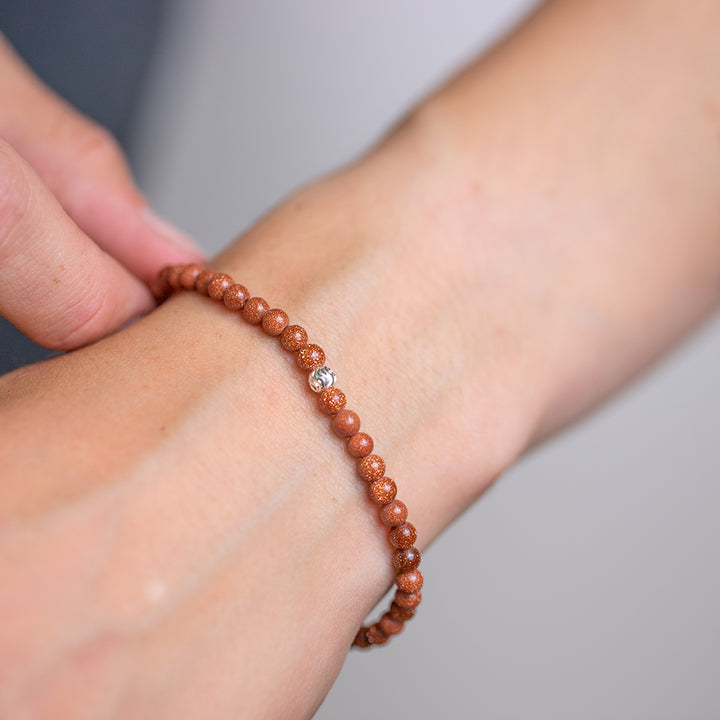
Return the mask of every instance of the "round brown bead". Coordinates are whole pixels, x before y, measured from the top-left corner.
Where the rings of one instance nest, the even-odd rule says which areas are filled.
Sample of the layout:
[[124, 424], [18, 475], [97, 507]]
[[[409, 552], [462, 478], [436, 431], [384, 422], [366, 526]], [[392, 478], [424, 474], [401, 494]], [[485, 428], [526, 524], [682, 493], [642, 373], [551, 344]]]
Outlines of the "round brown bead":
[[209, 281], [213, 278], [216, 273], [210, 270], [202, 270], [195, 280], [195, 287], [196, 291], [203, 295], [208, 295], [207, 288]]
[[396, 580], [396, 584], [399, 590], [408, 593], [416, 593], [423, 587], [423, 576], [419, 569], [415, 569], [397, 575]]
[[282, 309], [271, 309], [262, 317], [262, 329], [269, 335], [278, 337], [288, 325], [289, 321], [288, 315]]
[[369, 493], [372, 500], [380, 505], [385, 505], [391, 502], [395, 498], [397, 490], [395, 482], [391, 479], [387, 477], [384, 477], [371, 483], [369, 487]]
[[350, 437], [359, 431], [360, 425], [360, 418], [354, 411], [344, 408], [336, 413], [332, 420], [331, 425], [334, 432], [341, 437]]
[[159, 272], [152, 284], [153, 293], [159, 298], [163, 298], [170, 294], [172, 289], [169, 283], [169, 279], [170, 266], [164, 266]]
[[367, 638], [367, 627], [361, 627], [356, 636], [353, 642], [353, 644], [364, 649], [370, 645]]
[[375, 623], [369, 627], [366, 632], [366, 638], [369, 644], [384, 644], [389, 638], [388, 634], [381, 629], [377, 623]]
[[300, 368], [307, 371], [313, 370], [323, 365], [325, 361], [325, 352], [319, 345], [311, 343], [297, 351], [297, 361]]
[[167, 281], [169, 285], [173, 290], [177, 290], [181, 289], [180, 276], [185, 268], [185, 266], [181, 265], [175, 265], [170, 267], [167, 273]]
[[383, 459], [379, 455], [371, 454], [362, 458], [358, 463], [358, 471], [361, 477], [366, 481], [371, 482], [382, 478], [384, 475], [386, 467]]
[[415, 614], [415, 608], [405, 608], [401, 607], [394, 601], [393, 601], [390, 608], [389, 613], [392, 618], [401, 622], [405, 622], [412, 618]]
[[347, 444], [348, 450], [350, 454], [358, 458], [362, 458], [368, 455], [372, 452], [374, 445], [372, 438], [367, 433], [359, 432], [349, 438]]
[[416, 569], [420, 563], [421, 558], [418, 550], [413, 546], [406, 548], [400, 548], [395, 550], [392, 557], [392, 564], [395, 571], [399, 573], [405, 572]]
[[207, 285], [207, 292], [210, 297], [217, 300], [221, 300], [223, 298], [224, 294], [229, 287], [233, 285], [233, 281], [231, 277], [222, 273], [216, 273], [210, 280]]
[[243, 315], [246, 321], [255, 325], [260, 324], [265, 314], [269, 311], [270, 307], [266, 300], [260, 297], [250, 297], [245, 303], [242, 310]]
[[325, 414], [334, 415], [345, 407], [346, 403], [346, 397], [342, 390], [335, 387], [325, 388], [319, 395], [318, 400], [319, 407]]
[[195, 290], [195, 281], [202, 271], [203, 269], [200, 265], [194, 264], [190, 264], [185, 267], [180, 274], [179, 281], [181, 287], [187, 290]]
[[281, 332], [281, 343], [286, 350], [293, 351], [301, 350], [307, 343], [308, 336], [307, 332], [302, 326], [296, 325], [290, 325]]
[[382, 617], [378, 623], [379, 628], [388, 635], [393, 635], [402, 631], [404, 623], [392, 617], [388, 611]]
[[380, 510], [380, 517], [383, 523], [392, 527], [396, 527], [405, 523], [408, 513], [407, 508], [402, 501], [395, 499], [383, 506]]
[[394, 601], [400, 608], [407, 609], [417, 608], [422, 598], [421, 592], [419, 591], [412, 593], [407, 593], [401, 590], [397, 590], [394, 597]]
[[417, 532], [414, 526], [410, 522], [406, 522], [397, 527], [393, 527], [389, 532], [389, 539], [392, 545], [398, 548], [407, 548], [414, 545], [417, 538]]
[[250, 294], [247, 288], [241, 284], [234, 284], [228, 287], [223, 296], [223, 302], [230, 310], [241, 310], [249, 298]]

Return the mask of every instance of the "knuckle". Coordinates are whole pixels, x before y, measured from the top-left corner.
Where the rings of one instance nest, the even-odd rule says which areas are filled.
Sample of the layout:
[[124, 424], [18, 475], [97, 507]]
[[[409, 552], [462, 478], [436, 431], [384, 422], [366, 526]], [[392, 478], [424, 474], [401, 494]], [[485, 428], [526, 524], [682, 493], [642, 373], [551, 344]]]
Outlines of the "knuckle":
[[104, 324], [107, 312], [107, 305], [104, 294], [95, 291], [91, 286], [80, 292], [74, 301], [63, 309], [63, 315], [57, 322], [53, 323], [43, 339], [43, 344], [51, 349], [62, 350], [69, 350], [81, 346], [98, 338], [102, 335], [105, 329]]
[[118, 142], [108, 130], [101, 126], [88, 121], [78, 133], [73, 150], [76, 157], [79, 161], [95, 166], [115, 168], [120, 167], [124, 168], [126, 164], [124, 154]]

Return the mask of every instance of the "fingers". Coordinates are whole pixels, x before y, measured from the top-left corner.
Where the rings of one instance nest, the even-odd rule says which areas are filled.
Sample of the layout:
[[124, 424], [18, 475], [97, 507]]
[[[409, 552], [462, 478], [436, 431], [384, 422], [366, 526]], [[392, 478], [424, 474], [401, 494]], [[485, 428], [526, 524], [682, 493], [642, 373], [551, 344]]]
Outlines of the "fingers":
[[71, 349], [88, 343], [119, 327], [128, 320], [150, 309], [155, 304], [146, 286], [101, 249], [75, 225], [33, 169], [5, 141], [0, 141], [0, 313], [36, 342], [54, 349]]
[[134, 185], [122, 152], [110, 134], [78, 113], [43, 85], [24, 64], [0, 34], [0, 133], [25, 160], [30, 163], [78, 226], [91, 238], [133, 273], [147, 282], [151, 281], [161, 266], [173, 263], [193, 262], [202, 259], [202, 252], [182, 233], [159, 219], [148, 209], [146, 201]]

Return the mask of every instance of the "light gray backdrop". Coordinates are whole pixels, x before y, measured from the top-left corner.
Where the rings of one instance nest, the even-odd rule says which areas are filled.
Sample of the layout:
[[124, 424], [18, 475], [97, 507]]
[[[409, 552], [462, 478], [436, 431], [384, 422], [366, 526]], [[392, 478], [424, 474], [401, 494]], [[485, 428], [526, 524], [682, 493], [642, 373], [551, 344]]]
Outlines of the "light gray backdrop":
[[[592, 720], [596, 718], [720, 719], [720, 584], [717, 513], [720, 496], [720, 322], [715, 322], [659, 370], [595, 417], [523, 461], [425, 554], [424, 567], [428, 583], [422, 610], [405, 633], [387, 648], [352, 655], [317, 718], [531, 718]], [[321, 0], [253, 2], [183, 0], [175, 5], [147, 91], [146, 102], [134, 135], [133, 154], [142, 185], [158, 207], [212, 250], [217, 250], [290, 189], [353, 156], [377, 137], [411, 102], [503, 31], [533, 4], [529, 1], [433, 0]]]

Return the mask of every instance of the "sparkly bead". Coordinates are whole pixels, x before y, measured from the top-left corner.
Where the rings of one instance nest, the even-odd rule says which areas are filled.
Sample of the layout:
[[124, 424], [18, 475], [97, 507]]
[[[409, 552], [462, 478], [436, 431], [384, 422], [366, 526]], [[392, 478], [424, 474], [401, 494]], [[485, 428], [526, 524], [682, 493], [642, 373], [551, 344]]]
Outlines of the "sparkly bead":
[[186, 266], [180, 274], [179, 281], [181, 287], [187, 290], [195, 290], [195, 281], [202, 271], [204, 269], [199, 265], [195, 264], [191, 264]]
[[389, 526], [396, 527], [405, 523], [408, 513], [407, 508], [402, 501], [395, 499], [383, 506], [380, 510], [380, 517], [383, 523]]
[[310, 372], [308, 379], [308, 383], [313, 391], [319, 393], [328, 388], [333, 386], [336, 380], [335, 374], [333, 370], [325, 366], [322, 366]]
[[370, 645], [367, 638], [367, 627], [361, 627], [356, 636], [353, 642], [357, 647], [365, 648]]
[[388, 612], [393, 619], [400, 621], [405, 622], [410, 619], [415, 615], [415, 608], [406, 608], [400, 607], [394, 600]]
[[310, 343], [306, 345], [297, 352], [297, 362], [301, 369], [309, 371], [322, 366], [325, 361], [325, 354], [322, 348], [318, 345]]
[[326, 414], [333, 415], [343, 409], [346, 404], [346, 397], [342, 390], [335, 387], [331, 387], [321, 392], [318, 399], [318, 403], [321, 410]]
[[413, 546], [417, 538], [417, 532], [414, 526], [411, 523], [407, 522], [393, 528], [389, 532], [389, 539], [392, 545], [397, 548], [407, 548]]
[[234, 284], [228, 287], [223, 296], [223, 302], [230, 310], [241, 310], [250, 296], [248, 289], [243, 284]]
[[221, 300], [225, 292], [233, 283], [232, 277], [222, 273], [216, 273], [210, 280], [207, 285], [207, 292], [210, 297], [217, 300]]
[[242, 311], [245, 320], [251, 324], [258, 325], [262, 320], [265, 314], [269, 311], [270, 307], [266, 300], [260, 297], [251, 297], [244, 304]]
[[174, 290], [178, 290], [181, 289], [180, 280], [180, 276], [186, 266], [180, 265], [175, 265], [170, 267], [167, 274], [167, 278], [169, 286]]
[[347, 445], [349, 453], [358, 458], [362, 458], [368, 455], [372, 452], [374, 445], [372, 438], [367, 433], [359, 432], [349, 438]]
[[202, 270], [195, 280], [195, 287], [196, 291], [203, 295], [208, 295], [207, 289], [209, 281], [213, 278], [216, 273], [210, 270]]
[[290, 325], [283, 330], [281, 334], [281, 342], [284, 348], [290, 351], [297, 351], [306, 345], [308, 337], [307, 332], [302, 326], [296, 325]]
[[395, 550], [392, 557], [392, 564], [395, 571], [400, 573], [416, 569], [420, 563], [420, 552], [413, 546], [406, 548], [400, 548]]
[[416, 593], [423, 587], [423, 578], [422, 574], [419, 570], [415, 569], [404, 573], [398, 574], [396, 578], [396, 584], [399, 590], [406, 593]]
[[386, 642], [389, 638], [388, 634], [383, 631], [378, 625], [379, 624], [375, 623], [369, 627], [366, 632], [366, 638], [369, 644], [382, 644]]
[[341, 437], [350, 437], [360, 430], [360, 417], [353, 411], [345, 408], [338, 411], [333, 418], [331, 425], [335, 433]]
[[404, 609], [409, 609], [417, 607], [421, 601], [422, 597], [421, 592], [407, 593], [400, 590], [396, 590], [394, 598], [394, 602], [400, 607]]
[[152, 286], [154, 295], [159, 298], [167, 297], [170, 293], [172, 289], [169, 282], [169, 273], [171, 269], [171, 266], [164, 266], [159, 272]]
[[388, 611], [382, 617], [378, 623], [379, 628], [388, 635], [393, 635], [401, 632], [404, 626], [404, 623], [392, 617]]
[[361, 459], [358, 463], [358, 471], [361, 477], [366, 481], [370, 482], [383, 478], [386, 468], [384, 460], [380, 456], [373, 454], [369, 454]]
[[396, 497], [397, 487], [393, 480], [387, 477], [384, 477], [371, 483], [369, 487], [369, 493], [372, 500], [380, 505], [385, 505], [391, 502]]
[[288, 315], [283, 310], [275, 308], [268, 311], [262, 318], [262, 329], [269, 335], [278, 337], [288, 325], [289, 321]]

